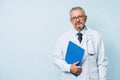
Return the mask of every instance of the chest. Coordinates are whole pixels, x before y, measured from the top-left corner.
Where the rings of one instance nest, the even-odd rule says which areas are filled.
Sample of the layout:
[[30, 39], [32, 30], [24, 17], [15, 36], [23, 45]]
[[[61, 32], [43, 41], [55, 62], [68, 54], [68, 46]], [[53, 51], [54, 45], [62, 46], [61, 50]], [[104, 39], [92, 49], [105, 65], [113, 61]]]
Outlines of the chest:
[[63, 45], [62, 49], [63, 47], [62, 51], [64, 59], [65, 58], [67, 49], [68, 47], [69, 41], [71, 41], [77, 45], [85, 50], [84, 56], [83, 59], [84, 61], [86, 58], [87, 57], [92, 59], [97, 58], [97, 53], [96, 55], [97, 49], [96, 51], [97, 47], [96, 49], [97, 45], [96, 47], [96, 41], [91, 37], [89, 37], [83, 36], [81, 44], [80, 42], [79, 42], [77, 37], [73, 36], [75, 37], [68, 38], [64, 40], [62, 45]]

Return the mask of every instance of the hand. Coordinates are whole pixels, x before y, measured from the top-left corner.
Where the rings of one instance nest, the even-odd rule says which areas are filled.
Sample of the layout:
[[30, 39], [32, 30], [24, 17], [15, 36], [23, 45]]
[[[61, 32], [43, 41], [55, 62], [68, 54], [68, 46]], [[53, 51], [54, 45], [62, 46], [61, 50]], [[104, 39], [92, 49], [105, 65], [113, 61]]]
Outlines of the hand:
[[78, 74], [79, 75], [81, 73], [82, 69], [82, 67], [76, 65], [80, 63], [79, 62], [75, 62], [75, 63], [71, 65], [70, 70], [70, 72], [74, 74]]

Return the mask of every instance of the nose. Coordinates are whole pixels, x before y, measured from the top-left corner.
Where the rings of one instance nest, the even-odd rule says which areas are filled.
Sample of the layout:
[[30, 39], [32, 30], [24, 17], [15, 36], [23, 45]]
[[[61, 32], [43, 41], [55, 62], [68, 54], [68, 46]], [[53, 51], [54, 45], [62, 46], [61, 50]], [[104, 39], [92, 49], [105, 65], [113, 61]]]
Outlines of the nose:
[[81, 20], [77, 17], [76, 20], [77, 22]]

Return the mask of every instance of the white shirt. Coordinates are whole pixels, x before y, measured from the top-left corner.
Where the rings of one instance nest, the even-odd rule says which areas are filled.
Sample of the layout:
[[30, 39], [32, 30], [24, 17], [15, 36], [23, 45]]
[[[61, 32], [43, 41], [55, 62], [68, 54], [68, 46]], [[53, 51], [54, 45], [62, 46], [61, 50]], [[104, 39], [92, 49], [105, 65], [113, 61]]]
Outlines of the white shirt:
[[[56, 47], [53, 54], [53, 59], [55, 63], [62, 71], [62, 80], [106, 80], [106, 75], [107, 63], [107, 59], [104, 52], [104, 48], [103, 41], [100, 34], [94, 30], [90, 29], [87, 29], [86, 26], [82, 31], [81, 33], [83, 34], [83, 38], [81, 44], [79, 42], [77, 38], [79, 36], [75, 35], [77, 34], [77, 31], [73, 28], [67, 32], [60, 36], [57, 42]], [[85, 49], [85, 53], [82, 61], [82, 71], [78, 77], [77, 75], [77, 77], [70, 73], [70, 70], [71, 64], [68, 64], [65, 60], [66, 53], [69, 41], [72, 41], [73, 42], [84, 49]]]

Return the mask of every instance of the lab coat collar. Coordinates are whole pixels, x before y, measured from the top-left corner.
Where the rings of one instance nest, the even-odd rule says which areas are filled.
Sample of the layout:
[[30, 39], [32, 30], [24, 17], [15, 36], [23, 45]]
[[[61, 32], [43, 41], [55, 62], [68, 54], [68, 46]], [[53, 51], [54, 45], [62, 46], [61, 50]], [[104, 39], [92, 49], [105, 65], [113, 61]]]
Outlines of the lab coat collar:
[[[76, 29], [72, 28], [72, 34], [75, 36], [77, 36], [78, 31]], [[82, 33], [84, 35], [87, 29], [85, 25], [83, 29], [80, 33]]]

